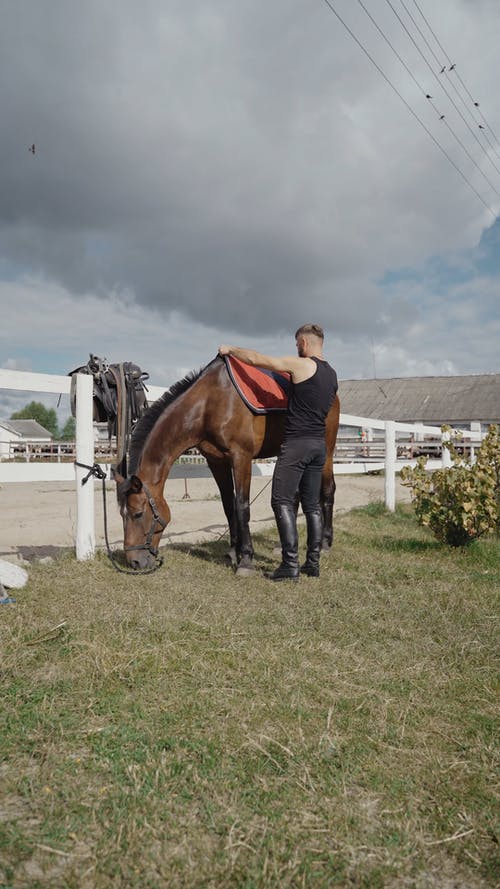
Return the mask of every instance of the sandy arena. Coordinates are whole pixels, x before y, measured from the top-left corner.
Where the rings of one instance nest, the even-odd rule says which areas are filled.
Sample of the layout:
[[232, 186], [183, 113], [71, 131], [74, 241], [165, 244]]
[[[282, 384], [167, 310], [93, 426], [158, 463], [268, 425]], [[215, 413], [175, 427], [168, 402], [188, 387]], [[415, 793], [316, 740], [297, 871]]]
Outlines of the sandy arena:
[[[42, 482], [38, 483], [3, 483], [0, 487], [0, 558], [16, 562], [57, 555], [74, 546], [76, 527], [76, 497], [74, 484], [67, 482]], [[216, 484], [211, 478], [191, 478], [189, 479], [169, 479], [166, 484], [166, 498], [171, 508], [172, 520], [163, 537], [163, 544], [215, 540], [224, 534], [227, 528]], [[384, 500], [384, 479], [382, 475], [338, 476], [334, 515], [374, 501]], [[268, 528], [275, 534], [274, 519], [270, 504], [271, 483], [269, 478], [253, 477], [251, 493], [251, 529], [253, 533]], [[109, 537], [112, 548], [123, 543], [122, 521], [119, 514], [113, 485], [109, 483], [107, 491]], [[96, 543], [99, 548], [104, 546], [102, 491], [100, 483], [94, 483], [95, 498], [95, 521]], [[409, 500], [409, 491], [396, 482], [396, 500]]]

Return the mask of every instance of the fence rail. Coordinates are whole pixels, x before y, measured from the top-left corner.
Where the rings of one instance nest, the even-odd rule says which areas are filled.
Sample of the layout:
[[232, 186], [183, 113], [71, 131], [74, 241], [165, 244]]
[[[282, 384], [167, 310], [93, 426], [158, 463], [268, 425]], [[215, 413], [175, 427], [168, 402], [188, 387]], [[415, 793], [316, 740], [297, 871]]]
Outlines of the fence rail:
[[[3, 463], [68, 463], [72, 465], [76, 458], [76, 440], [71, 440], [42, 443], [34, 441], [4, 441], [0, 440], [0, 458]], [[385, 460], [385, 439], [360, 441], [359, 436], [353, 437], [340, 436], [337, 441], [334, 457], [334, 464], [379, 462]], [[428, 437], [421, 441], [416, 441], [410, 437], [396, 439], [397, 460], [414, 460], [423, 455], [432, 459], [442, 459], [442, 435], [437, 438]], [[110, 440], [94, 439], [94, 459], [98, 462], [110, 463], [115, 461], [117, 455], [116, 442], [114, 438]], [[185, 465], [196, 464], [206, 465], [206, 459], [194, 448], [179, 457], [178, 462]], [[464, 440], [455, 443], [456, 450], [467, 457], [474, 457], [476, 441]], [[268, 462], [273, 462], [276, 458], [269, 458]]]
[[[103, 442], [95, 442], [93, 419], [93, 379], [90, 375], [78, 374], [76, 388], [76, 443], [68, 451], [69, 443], [55, 443], [51, 446], [35, 443], [35, 453], [16, 442], [14, 448], [24, 448], [24, 460], [12, 459], [0, 462], [0, 483], [44, 481], [75, 481], [77, 510], [75, 549], [79, 560], [91, 558], [95, 551], [94, 503], [94, 478], [81, 485], [88, 472], [75, 463], [90, 465], [101, 460], [107, 464], [112, 454]], [[395, 479], [397, 471], [404, 466], [415, 466], [417, 456], [423, 454], [429, 458], [426, 465], [428, 469], [452, 465], [448, 449], [442, 446], [448, 436], [439, 427], [405, 423], [341, 414], [340, 419], [341, 426], [360, 429], [360, 436], [339, 436], [334, 461], [336, 474], [385, 471], [384, 493], [386, 507], [393, 511], [395, 507]], [[70, 394], [70, 377], [4, 370], [0, 368], [0, 389], [31, 392]], [[462, 442], [463, 452], [474, 456], [474, 448], [479, 445], [482, 435], [465, 431]], [[178, 459], [186, 474], [190, 465], [207, 463], [203, 457], [195, 453], [189, 453]], [[272, 475], [274, 461], [254, 462], [254, 473], [260, 475]], [[153, 402], [164, 393], [164, 387], [148, 386], [148, 399]]]
[[[57, 463], [66, 462], [73, 463], [76, 457], [76, 441], [66, 441], [62, 442], [54, 441], [46, 443], [39, 443], [35, 441], [21, 441], [17, 440], [5, 441], [0, 440], [0, 450], [2, 462], [16, 462], [27, 463], [34, 462]], [[97, 460], [103, 460], [111, 462], [115, 457], [116, 449], [113, 442], [95, 441], [95, 456]]]

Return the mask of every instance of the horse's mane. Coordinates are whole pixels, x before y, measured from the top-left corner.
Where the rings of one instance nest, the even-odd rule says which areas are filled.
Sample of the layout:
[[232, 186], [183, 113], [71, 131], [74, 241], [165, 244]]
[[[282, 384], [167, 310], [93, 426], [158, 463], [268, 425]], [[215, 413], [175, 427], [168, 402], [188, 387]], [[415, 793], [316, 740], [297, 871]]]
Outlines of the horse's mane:
[[202, 367], [197, 371], [191, 371], [182, 379], [174, 384], [148, 408], [139, 420], [133, 430], [130, 447], [128, 472], [129, 476], [136, 472], [145, 443], [150, 433], [165, 410], [172, 403], [182, 394], [193, 385], [206, 368]]

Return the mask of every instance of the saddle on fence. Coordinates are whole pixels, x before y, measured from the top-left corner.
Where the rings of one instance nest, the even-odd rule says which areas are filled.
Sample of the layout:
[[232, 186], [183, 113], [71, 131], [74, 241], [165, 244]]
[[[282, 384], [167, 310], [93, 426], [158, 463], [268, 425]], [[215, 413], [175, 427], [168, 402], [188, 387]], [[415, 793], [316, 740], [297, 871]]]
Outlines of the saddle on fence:
[[139, 366], [131, 362], [109, 364], [103, 359], [90, 353], [89, 360], [86, 365], [77, 368], [70, 372], [71, 382], [71, 414], [76, 417], [76, 376], [79, 372], [93, 376], [93, 418], [95, 422], [107, 422], [109, 439], [115, 434], [117, 443], [117, 462], [119, 466], [127, 455], [130, 438], [133, 428], [148, 406], [145, 381], [149, 378], [149, 374], [141, 370]]
[[242, 399], [253, 413], [258, 414], [286, 411], [288, 403], [288, 397], [290, 374], [274, 372], [266, 369], [248, 365], [231, 355], [224, 357], [230, 378]]

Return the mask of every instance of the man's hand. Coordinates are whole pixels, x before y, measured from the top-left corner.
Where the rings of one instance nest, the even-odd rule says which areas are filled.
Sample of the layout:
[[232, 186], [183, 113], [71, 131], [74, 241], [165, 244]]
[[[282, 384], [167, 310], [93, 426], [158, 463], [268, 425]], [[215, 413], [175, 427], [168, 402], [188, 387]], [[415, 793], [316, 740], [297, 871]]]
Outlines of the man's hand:
[[227, 345], [220, 345], [218, 350], [218, 354], [222, 356], [229, 355], [231, 350], [231, 347]]

